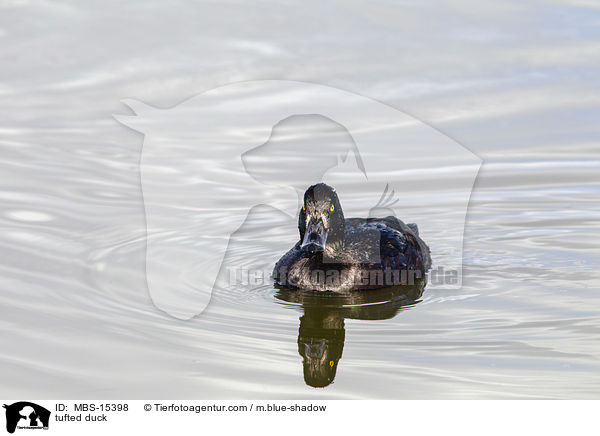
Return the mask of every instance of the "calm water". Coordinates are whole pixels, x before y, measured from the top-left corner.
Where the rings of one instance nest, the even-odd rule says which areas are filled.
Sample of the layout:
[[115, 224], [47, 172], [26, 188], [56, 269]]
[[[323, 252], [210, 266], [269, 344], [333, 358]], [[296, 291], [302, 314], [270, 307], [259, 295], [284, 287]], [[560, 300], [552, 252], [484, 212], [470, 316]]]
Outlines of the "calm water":
[[[141, 10], [108, 10], [100, 5], [7, 4], [2, 12], [0, 162], [0, 322], [3, 338], [0, 353], [0, 383], [4, 397], [43, 398], [597, 398], [600, 394], [600, 201], [598, 10], [592, 5], [530, 2], [482, 7], [463, 2], [448, 10], [421, 2], [376, 2], [369, 21], [358, 7], [324, 10], [317, 3], [302, 11], [268, 4], [260, 11], [234, 4], [183, 11], [150, 2]], [[217, 287], [205, 312], [189, 321], [176, 320], [153, 306], [145, 282], [145, 219], [138, 173], [142, 136], [117, 123], [111, 114], [127, 112], [118, 102], [132, 96], [166, 108], [206, 89], [234, 81], [277, 77], [325, 83], [372, 97], [411, 113], [469, 148], [484, 159], [472, 196], [465, 228], [462, 289], [439, 289], [435, 284], [347, 297], [325, 297], [279, 290], [268, 284]], [[258, 209], [230, 244], [227, 261], [249, 269], [270, 270], [274, 262], [297, 238], [294, 220]], [[452, 200], [437, 186], [426, 188], [422, 203], [398, 212], [400, 218], [418, 222], [425, 240], [432, 246], [434, 265], [445, 265], [449, 255], [442, 250], [448, 218], [434, 206]], [[347, 199], [348, 204], [379, 199], [380, 190]], [[154, 21], [157, 15], [167, 19], [163, 27]]]

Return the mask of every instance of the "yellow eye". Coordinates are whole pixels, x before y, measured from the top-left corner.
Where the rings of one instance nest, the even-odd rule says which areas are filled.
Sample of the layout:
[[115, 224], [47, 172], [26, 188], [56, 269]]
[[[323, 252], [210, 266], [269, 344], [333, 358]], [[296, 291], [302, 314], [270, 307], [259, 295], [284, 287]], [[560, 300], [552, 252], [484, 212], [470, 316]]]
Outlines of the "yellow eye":
[[334, 210], [334, 205], [332, 204], [330, 208], [330, 212], [333, 212]]
[[330, 367], [333, 367], [334, 365], [334, 361], [330, 361], [329, 363]]

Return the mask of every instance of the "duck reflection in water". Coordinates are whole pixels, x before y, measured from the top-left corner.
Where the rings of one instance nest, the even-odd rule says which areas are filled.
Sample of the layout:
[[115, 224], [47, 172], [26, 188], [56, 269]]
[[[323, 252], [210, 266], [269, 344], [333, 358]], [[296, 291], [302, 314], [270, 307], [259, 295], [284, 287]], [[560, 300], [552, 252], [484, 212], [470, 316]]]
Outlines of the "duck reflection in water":
[[306, 291], [279, 287], [275, 297], [284, 302], [301, 307], [303, 314], [300, 318], [298, 338], [298, 351], [303, 360], [304, 379], [307, 385], [317, 388], [326, 387], [334, 381], [345, 343], [345, 319], [370, 320], [381, 320], [393, 318], [399, 311], [412, 307], [419, 302], [426, 284], [426, 277], [417, 281], [412, 285], [406, 285], [367, 291], [357, 291], [347, 294], [341, 294]]

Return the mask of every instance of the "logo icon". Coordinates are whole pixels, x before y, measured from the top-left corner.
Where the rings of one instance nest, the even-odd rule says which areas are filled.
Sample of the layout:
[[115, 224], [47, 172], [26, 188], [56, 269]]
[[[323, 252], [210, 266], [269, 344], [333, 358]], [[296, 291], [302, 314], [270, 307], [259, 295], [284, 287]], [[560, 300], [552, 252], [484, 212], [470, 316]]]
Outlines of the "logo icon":
[[35, 403], [25, 401], [21, 401], [8, 405], [2, 405], [6, 410], [6, 428], [9, 433], [14, 433], [16, 429], [48, 429], [51, 411]]
[[[114, 115], [117, 120], [144, 135], [140, 164], [141, 185], [146, 221], [146, 276], [149, 293], [156, 307], [179, 319], [188, 319], [202, 312], [208, 305], [213, 290], [227, 286], [223, 269], [243, 266], [244, 262], [233, 264], [226, 258], [233, 233], [241, 231], [259, 207], [268, 207], [273, 213], [262, 221], [276, 222], [282, 212], [292, 219], [301, 206], [297, 191], [321, 181], [335, 187], [344, 200], [349, 216], [368, 216], [373, 205], [364, 199], [382, 196], [373, 213], [387, 213], [410, 221], [424, 203], [429, 205], [428, 214], [414, 217], [415, 221], [429, 220], [428, 228], [437, 233], [425, 235], [427, 240], [435, 241], [436, 264], [455, 273], [455, 280], [443, 285], [453, 290], [461, 287], [463, 234], [468, 203], [481, 160], [467, 149], [430, 126], [396, 109], [366, 97], [323, 85], [281, 80], [264, 80], [229, 84], [200, 94], [168, 109], [159, 109], [133, 99], [121, 101], [133, 111], [134, 115]], [[297, 141], [278, 132], [299, 117], [317, 116], [336, 129], [346, 132], [345, 140], [313, 144], [308, 140]], [[442, 226], [435, 217], [444, 217]]]

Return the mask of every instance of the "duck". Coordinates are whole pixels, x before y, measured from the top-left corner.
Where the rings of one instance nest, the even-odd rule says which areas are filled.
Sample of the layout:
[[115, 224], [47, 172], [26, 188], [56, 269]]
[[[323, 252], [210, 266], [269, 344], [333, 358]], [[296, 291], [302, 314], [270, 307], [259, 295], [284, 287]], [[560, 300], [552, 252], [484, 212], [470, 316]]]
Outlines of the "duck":
[[286, 288], [322, 292], [344, 293], [413, 284], [415, 280], [421, 279], [431, 267], [431, 256], [429, 247], [419, 236], [418, 226], [413, 223], [406, 224], [394, 216], [361, 218], [345, 218], [339, 198], [334, 188], [324, 183], [317, 183], [306, 189], [298, 219], [299, 240], [274, 266], [272, 277], [277, 286]]

